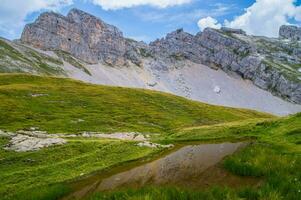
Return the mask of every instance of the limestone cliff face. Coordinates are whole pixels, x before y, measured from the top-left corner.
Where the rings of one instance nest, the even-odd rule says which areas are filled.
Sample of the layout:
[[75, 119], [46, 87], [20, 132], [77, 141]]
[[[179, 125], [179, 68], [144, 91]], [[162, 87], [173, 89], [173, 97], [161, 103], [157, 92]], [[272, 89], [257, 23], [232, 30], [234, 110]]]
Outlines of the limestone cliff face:
[[44, 50], [63, 50], [88, 63], [94, 64], [102, 61], [108, 64], [115, 65], [126, 65], [128, 60], [127, 58], [128, 50], [132, 50], [127, 43], [121, 31], [114, 26], [110, 25], [91, 15], [82, 11], [73, 8], [66, 17], [52, 12], [42, 13], [34, 23], [26, 25], [22, 34], [21, 39], [22, 42]]
[[294, 26], [288, 25], [284, 25], [280, 27], [279, 34], [280, 37], [286, 39], [290, 39], [298, 41], [301, 41], [301, 27]]
[[170, 33], [165, 37], [152, 42], [148, 45], [142, 42], [138, 42], [124, 38], [122, 32], [117, 28], [89, 14], [73, 8], [66, 17], [52, 12], [43, 14], [33, 23], [26, 26], [21, 37], [21, 42], [25, 43], [44, 50], [62, 50], [90, 64], [103, 63], [113, 66], [126, 66], [131, 62], [143, 68], [143, 62], [146, 58], [154, 69], [167, 71], [183, 62], [187, 61], [199, 64], [204, 64], [215, 69], [221, 69], [227, 72], [234, 72], [244, 78], [252, 81], [255, 85], [276, 95], [293, 102], [301, 104], [301, 76], [300, 72], [301, 64], [301, 43], [297, 41], [300, 40], [300, 28], [289, 26], [282, 26], [279, 31], [280, 35], [280, 39], [274, 39], [263, 37], [248, 36], [243, 30], [237, 29], [223, 28], [219, 30], [208, 28], [201, 32], [195, 35], [187, 33], [180, 29]]
[[292, 102], [301, 103], [301, 75], [296, 66], [300, 66], [301, 60], [299, 52], [301, 48], [297, 42], [285, 43], [277, 39], [271, 39], [262, 37], [248, 36], [241, 30], [231, 29], [224, 29], [219, 30], [208, 28], [194, 36], [184, 32], [182, 29], [168, 34], [165, 38], [156, 41], [150, 44], [153, 53], [159, 56], [167, 62], [174, 62], [180, 59], [186, 59], [196, 63], [201, 63], [216, 69], [219, 68], [227, 72], [234, 72], [246, 79], [252, 80], [254, 84], [263, 89], [270, 91], [274, 94], [282, 97]]
[[194, 36], [190, 34], [183, 31], [183, 29], [179, 29], [169, 34], [164, 38], [155, 41], [150, 43], [150, 47], [151, 53], [158, 57], [164, 58], [170, 62], [179, 60], [188, 59], [196, 63], [200, 63], [202, 55], [204, 53], [202, 48], [200, 48], [200, 45], [196, 43], [196, 40]]

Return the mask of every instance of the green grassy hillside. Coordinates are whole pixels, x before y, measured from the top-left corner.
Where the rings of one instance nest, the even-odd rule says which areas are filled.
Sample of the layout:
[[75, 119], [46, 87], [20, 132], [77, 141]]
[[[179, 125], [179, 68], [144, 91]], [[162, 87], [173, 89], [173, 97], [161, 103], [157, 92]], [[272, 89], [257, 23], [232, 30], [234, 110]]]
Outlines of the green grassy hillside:
[[85, 63], [66, 52], [62, 51], [54, 51], [49, 55], [33, 48], [25, 45], [18, 42], [13, 42], [0, 38], [0, 73], [25, 73], [46, 75], [61, 76], [63, 77], [67, 75], [63, 68], [64, 63], [62, 62], [64, 61], [90, 75], [91, 75], [89, 71], [84, 67]]
[[100, 193], [92, 195], [88, 200], [129, 200], [133, 199], [154, 200], [158, 199], [175, 200], [186, 200], [190, 199], [197, 200], [201, 199], [212, 200], [240, 200], [244, 199], [249, 200], [278, 200], [282, 199], [291, 200], [301, 199], [301, 112], [299, 114], [285, 118], [273, 120], [258, 121], [250, 120], [239, 123], [226, 123], [218, 125], [187, 128], [169, 136], [168, 139], [173, 142], [196, 141], [202, 141], [206, 140], [210, 141], [220, 139], [225, 140], [240, 139], [238, 138], [252, 137], [253, 141], [249, 146], [233, 155], [226, 158], [221, 164], [227, 170], [236, 175], [250, 177], [254, 177], [262, 180], [259, 187], [244, 187], [236, 189], [231, 188], [215, 187], [197, 190], [188, 188], [166, 187], [147, 187], [139, 189], [125, 189], [118, 191], [107, 193]]
[[247, 119], [272, 117], [270, 115], [244, 109], [236, 109], [210, 105], [188, 100], [184, 98], [164, 93], [147, 90], [92, 85], [68, 79], [43, 77], [27, 75], [13, 75], [2, 74], [0, 77], [0, 129], [14, 131], [31, 127], [38, 127], [43, 130], [53, 133], [75, 133], [83, 131], [98, 131], [103, 132], [132, 131], [156, 133], [166, 133], [184, 127], [203, 125], [210, 125], [220, 123], [229, 122]]
[[4, 39], [0, 38], [0, 73], [32, 73], [50, 75], [66, 75], [62, 68], [63, 63], [62, 59], [54, 58], [18, 43], [13, 43]]
[[[236, 189], [215, 187], [204, 190], [193, 191], [188, 188], [167, 188], [149, 187], [136, 190], [125, 190], [108, 193], [101, 193], [93, 195], [90, 199], [168, 199], [172, 200], [177, 199], [300, 199], [301, 181], [301, 147], [301, 114], [283, 118], [277, 118], [270, 115], [244, 109], [238, 109], [215, 106], [188, 100], [184, 98], [164, 93], [147, 90], [93, 85], [67, 79], [15, 74], [1, 74], [0, 79], [0, 130], [14, 131], [33, 127], [37, 127], [50, 133], [78, 133], [84, 131], [96, 131], [108, 133], [123, 131], [127, 132], [134, 131], [145, 133], [150, 133], [152, 140], [158, 143], [182, 143], [188, 141], [208, 141], [241, 139], [252, 138], [253, 143], [243, 150], [227, 158], [221, 163], [224, 168], [232, 173], [243, 176], [259, 177], [262, 181], [261, 187]], [[20, 200], [39, 199], [47, 200], [55, 199], [67, 193], [71, 190], [66, 181], [97, 171], [110, 170], [115, 166], [126, 165], [135, 161], [147, 160], [157, 156], [163, 151], [159, 148], [155, 149], [144, 147], [138, 147], [136, 142], [89, 138], [71, 138], [66, 145], [49, 147], [38, 151], [19, 153], [2, 149], [10, 142], [8, 138], [0, 136], [0, 199]]]

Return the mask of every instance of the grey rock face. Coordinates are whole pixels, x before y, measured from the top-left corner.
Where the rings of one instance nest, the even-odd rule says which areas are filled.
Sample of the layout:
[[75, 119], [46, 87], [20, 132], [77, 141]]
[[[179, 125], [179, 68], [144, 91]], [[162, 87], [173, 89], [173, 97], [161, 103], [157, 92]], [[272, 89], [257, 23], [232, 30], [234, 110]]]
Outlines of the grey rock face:
[[284, 25], [280, 27], [279, 34], [280, 38], [289, 39], [299, 41], [301, 40], [301, 27], [294, 26], [288, 25]]
[[157, 40], [151, 43], [150, 44], [151, 50], [153, 54], [158, 54], [163, 55], [171, 60], [178, 60], [185, 59], [187, 58], [196, 62], [200, 61], [199, 60], [199, 56], [201, 52], [200, 52], [197, 44], [195, 44], [195, 40], [194, 36], [190, 34], [183, 31], [183, 29], [179, 29], [169, 34], [168, 33], [166, 37], [160, 40]]
[[[44, 50], [63, 50], [88, 63], [94, 64], [102, 61], [108, 64], [115, 65], [126, 65], [128, 52], [131, 50], [128, 46], [126, 40], [123, 36], [122, 32], [117, 28], [104, 22], [97, 18], [87, 13], [73, 8], [66, 17], [52, 12], [42, 13], [34, 23], [30, 24], [25, 27], [21, 37], [22, 42]], [[129, 59], [137, 61], [138, 58], [132, 55]]]
[[300, 51], [300, 47], [291, 47], [287, 43], [284, 47], [279, 44], [279, 46], [272, 46], [271, 49], [259, 46], [260, 42], [271, 44], [275, 45], [275, 41], [266, 40], [262, 38], [258, 39], [251, 36], [246, 36], [242, 31], [229, 29], [219, 30], [208, 28], [194, 36], [180, 30], [170, 33], [164, 38], [151, 43], [150, 47], [156, 55], [163, 57], [170, 62], [182, 59], [187, 59], [193, 62], [207, 65], [213, 68], [220, 68], [227, 72], [234, 72], [242, 76], [243, 78], [252, 80], [254, 84], [263, 89], [271, 91], [274, 94], [296, 103], [301, 103], [301, 85], [300, 81], [293, 79], [292, 74], [284, 72], [286, 66], [280, 66], [284, 68], [280, 70], [279, 64], [285, 63], [288, 65], [297, 65], [301, 63], [301, 58], [295, 53]]
[[21, 152], [34, 151], [47, 147], [49, 147], [55, 145], [62, 145], [66, 143], [67, 141], [64, 139], [56, 137], [57, 138], [51, 137], [39, 137], [26, 135], [18, 134], [14, 136], [12, 136], [10, 143], [5, 149], [8, 150], [12, 150], [17, 152]]
[[227, 33], [232, 33], [246, 35], [246, 32], [241, 29], [235, 29], [226, 27], [222, 27], [221, 30], [222, 31], [226, 32]]
[[187, 60], [196, 63], [206, 65], [215, 69], [219, 68], [227, 72], [234, 72], [238, 74], [243, 78], [251, 80], [254, 84], [263, 89], [270, 91], [274, 94], [293, 102], [301, 104], [301, 83], [299, 70], [301, 62], [301, 44], [295, 40], [300, 40], [301, 28], [290, 26], [282, 26], [279, 31], [280, 37], [290, 39], [290, 41], [285, 41], [278, 39], [273, 39], [262, 37], [249, 36], [242, 30], [223, 27], [221, 30], [206, 28], [204, 31], [194, 35], [184, 32], [183, 29], [179, 29], [166, 35], [166, 37], [147, 44], [124, 38], [122, 32], [114, 26], [107, 24], [101, 20], [91, 15], [77, 9], [73, 9], [65, 16], [53, 13], [44, 13], [33, 23], [26, 26], [22, 34], [21, 41], [44, 50], [63, 50], [84, 61], [93, 64], [101, 62], [114, 66], [126, 66], [130, 63], [134, 63], [138, 66], [143, 66], [143, 60], [147, 59], [149, 64], [157, 71], [167, 71], [171, 68], [177, 68]]

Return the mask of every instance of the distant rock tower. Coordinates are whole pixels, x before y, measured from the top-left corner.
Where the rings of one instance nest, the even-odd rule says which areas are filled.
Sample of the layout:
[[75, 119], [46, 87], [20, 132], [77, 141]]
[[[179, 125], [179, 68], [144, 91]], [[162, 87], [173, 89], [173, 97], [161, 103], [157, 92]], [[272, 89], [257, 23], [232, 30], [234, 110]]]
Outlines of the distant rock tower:
[[280, 27], [279, 33], [279, 37], [284, 39], [288, 39], [296, 41], [301, 41], [301, 27], [294, 26], [288, 25], [284, 25]]
[[138, 63], [138, 58], [134, 55], [134, 51], [130, 52], [131, 48], [130, 44], [123, 36], [122, 32], [117, 27], [107, 24], [100, 19], [78, 9], [72, 9], [67, 16], [60, 15], [53, 12], [47, 12], [40, 15], [34, 23], [26, 25], [23, 31], [21, 38], [22, 42], [44, 50], [61, 50], [67, 52], [76, 57], [88, 63], [95, 64], [100, 62], [104, 62], [111, 65], [126, 65], [128, 60]]

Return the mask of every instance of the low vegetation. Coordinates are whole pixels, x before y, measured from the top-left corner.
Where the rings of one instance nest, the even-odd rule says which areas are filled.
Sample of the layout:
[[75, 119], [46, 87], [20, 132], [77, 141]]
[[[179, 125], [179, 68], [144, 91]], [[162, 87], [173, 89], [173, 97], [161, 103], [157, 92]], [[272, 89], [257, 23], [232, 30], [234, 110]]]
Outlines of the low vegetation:
[[79, 60], [75, 58], [71, 55], [70, 54], [70, 53], [63, 51], [59, 50], [61, 51], [55, 51], [56, 55], [73, 66], [81, 70], [87, 74], [91, 76], [91, 74], [89, 70], [84, 66], [84, 62]]
[[182, 127], [201, 125], [207, 125], [253, 118], [261, 118], [272, 117], [270, 115], [243, 109], [236, 109], [210, 105], [188, 100], [184, 98], [164, 93], [147, 90], [92, 85], [68, 79], [50, 78], [26, 75], [0, 75], [0, 112], [2, 113], [0, 117], [0, 130], [14, 131], [34, 127], [38, 127], [42, 130], [52, 133], [78, 133], [84, 131], [115, 132], [122, 131], [134, 131], [146, 133], [166, 133]]
[[[152, 141], [160, 143], [181, 143], [189, 141], [223, 141], [249, 139], [253, 142], [246, 148], [227, 158], [221, 163], [224, 168], [235, 175], [257, 177], [262, 181], [259, 187], [226, 188], [217, 186], [198, 190], [188, 188], [148, 186], [144, 188], [130, 189], [94, 194], [87, 198], [91, 200], [108, 199], [143, 199], [147, 200], [156, 199], [293, 199], [301, 199], [301, 114], [283, 118], [277, 118], [271, 115], [243, 109], [236, 109], [210, 105], [188, 100], [184, 98], [164, 93], [146, 90], [92, 85], [73, 80], [17, 74], [1, 74], [0, 79], [0, 130], [13, 131], [35, 127], [50, 133], [77, 133], [85, 131], [95, 131], [107, 133], [118, 132], [138, 132], [150, 134]], [[69, 138], [67, 144], [60, 146], [55, 146], [32, 152], [19, 153], [2, 149], [10, 140], [5, 137], [0, 137], [0, 196], [4, 199], [57, 199], [73, 190], [69, 186], [68, 182], [84, 175], [99, 171], [109, 170], [116, 166], [122, 165], [153, 158], [163, 150], [137, 146], [135, 142], [87, 138]]]
[[[70, 141], [65, 145], [48, 148], [33, 152], [24, 152], [22, 153], [2, 150], [2, 147], [8, 142], [6, 138], [0, 138], [0, 144], [1, 148], [0, 153], [0, 180], [0, 193], [3, 198], [6, 197], [9, 199], [15, 199], [20, 195], [20, 199], [24, 199], [24, 193], [30, 199], [37, 199], [36, 196], [43, 196], [54, 195], [54, 193], [61, 193], [61, 190], [68, 191], [68, 187], [61, 184], [51, 187], [52, 192], [48, 194], [46, 186], [62, 182], [66, 180], [70, 180], [85, 174], [95, 171], [105, 170], [114, 166], [148, 156], [149, 156], [157, 150], [144, 147], [140, 147], [129, 142], [125, 142], [105, 140], [82, 140]], [[44, 188], [39, 193], [36, 188]]]
[[3, 73], [28, 73], [28, 72], [32, 73], [48, 75], [65, 75], [65, 73], [61, 67], [63, 65], [62, 61], [49, 56], [45, 54], [41, 53], [23, 45], [19, 44], [13, 44], [5, 40], [0, 39], [0, 72]]
[[301, 115], [299, 114], [294, 116], [283, 119], [263, 121], [259, 122], [251, 121], [244, 122], [240, 125], [237, 123], [229, 123], [218, 125], [199, 127], [194, 127], [184, 130], [180, 133], [169, 136], [169, 140], [174, 142], [195, 141], [230, 140], [242, 138], [251, 137], [253, 142], [248, 147], [225, 159], [222, 164], [224, 168], [234, 174], [241, 176], [256, 177], [263, 180], [259, 187], [244, 187], [236, 189], [216, 186], [217, 187], [194, 190], [188, 188], [166, 187], [147, 187], [139, 189], [127, 189], [106, 193], [93, 194], [88, 200], [104, 200], [143, 199], [147, 200], [166, 199], [171, 200], [206, 199], [218, 199], [222, 200], [245, 199], [255, 200], [259, 199], [270, 200], [286, 199], [292, 200], [301, 199], [301, 148], [300, 144], [301, 136]]

